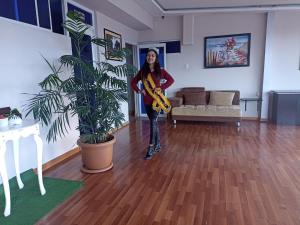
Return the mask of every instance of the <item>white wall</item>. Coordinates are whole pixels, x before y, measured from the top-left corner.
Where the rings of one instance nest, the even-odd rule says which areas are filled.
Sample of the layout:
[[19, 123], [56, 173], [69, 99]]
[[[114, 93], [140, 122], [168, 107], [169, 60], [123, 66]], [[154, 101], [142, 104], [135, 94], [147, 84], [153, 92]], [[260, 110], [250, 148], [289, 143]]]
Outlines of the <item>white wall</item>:
[[[182, 87], [189, 86], [203, 86], [208, 90], [233, 89], [240, 90], [242, 97], [254, 97], [261, 89], [261, 82], [263, 73], [263, 69], [265, 38], [266, 18], [265, 14], [238, 13], [234, 14], [208, 14], [196, 15], [194, 19], [194, 45], [190, 45], [182, 46], [182, 52], [174, 54], [167, 54], [167, 69], [175, 77], [175, 84], [167, 91], [171, 95], [176, 91]], [[204, 37], [208, 36], [232, 34], [237, 34], [240, 33], [251, 33], [250, 67], [208, 69], [204, 69]], [[140, 32], [139, 38], [139, 42], [149, 41], [182, 39], [182, 17], [166, 17], [164, 20], [160, 18], [156, 18], [153, 31], [149, 30]], [[243, 116], [250, 117], [257, 117], [256, 103], [248, 103], [248, 107], [247, 112], [243, 112]]]
[[[133, 45], [137, 45], [138, 39], [138, 31], [137, 31], [126, 26], [110, 18], [105, 15], [98, 12], [96, 13], [97, 23], [97, 28], [98, 32], [97, 36], [101, 38], [105, 37], [104, 36], [104, 28], [112, 31], [116, 33], [121, 34], [122, 40], [122, 47], [125, 47], [125, 43], [128, 43]], [[128, 103], [126, 102], [122, 102], [121, 107], [121, 109], [125, 116], [125, 122], [129, 122], [128, 113]], [[109, 62], [113, 64], [114, 65], [120, 65], [125, 63], [125, 61], [122, 62], [118, 61], [114, 61], [110, 60]], [[100, 61], [101, 60], [106, 60], [102, 53]], [[100, 52], [104, 53], [104, 49], [100, 49]], [[124, 80], [128, 80], [125, 77]]]
[[138, 35], [139, 35], [138, 31], [137, 31], [122, 24], [117, 21], [110, 18], [105, 15], [98, 12], [96, 12], [98, 34], [97, 35], [101, 38], [105, 37], [104, 36], [104, 28], [110, 30], [119, 34], [121, 34], [122, 38], [122, 44], [124, 48], [125, 46], [125, 44], [126, 42], [132, 44], [132, 45], [136, 45], [138, 42]]
[[269, 54], [266, 55], [266, 60], [265, 64], [266, 70], [264, 76], [262, 118], [266, 119], [268, 115], [268, 94], [270, 90], [299, 90], [300, 78], [300, 72], [299, 68], [300, 58], [300, 29], [298, 21], [300, 21], [300, 12], [273, 12], [268, 18], [269, 31], [267, 37], [267, 43], [271, 43], [268, 48]]
[[152, 28], [153, 26], [153, 18], [145, 9], [140, 6], [133, 0], [125, 0], [127, 1], [121, 0], [109, 0], [109, 2], [116, 6], [126, 13], [127, 14], [139, 21], [149, 28]]
[[171, 40], [177, 40], [181, 39], [182, 35], [182, 23], [183, 25], [182, 17], [176, 16], [168, 16], [163, 19], [160, 17], [155, 17], [153, 30], [147, 29], [149, 30], [141, 31], [139, 33], [139, 37], [138, 41], [141, 42], [150, 41]]
[[[24, 104], [29, 97], [20, 93], [37, 93], [39, 90], [38, 83], [50, 73], [50, 69], [44, 61], [42, 55], [51, 62], [56, 61], [62, 54], [71, 54], [71, 48], [70, 39], [66, 36], [53, 33], [45, 29], [6, 19], [1, 17], [0, 22], [1, 35], [0, 38], [0, 93], [0, 107], [10, 106], [12, 108], [22, 109]], [[77, 118], [72, 118], [71, 123], [73, 128], [66, 137], [53, 144], [49, 144], [45, 142], [46, 133], [46, 128], [41, 129], [44, 142], [44, 150], [43, 161], [44, 163], [66, 152], [75, 147], [76, 141], [78, 137], [78, 133], [75, 129], [78, 122]], [[24, 171], [31, 168], [36, 168], [36, 148], [32, 138], [21, 139], [20, 152], [20, 170]], [[8, 142], [8, 148], [6, 154], [8, 172], [9, 178], [15, 175], [13, 164], [12, 144]]]

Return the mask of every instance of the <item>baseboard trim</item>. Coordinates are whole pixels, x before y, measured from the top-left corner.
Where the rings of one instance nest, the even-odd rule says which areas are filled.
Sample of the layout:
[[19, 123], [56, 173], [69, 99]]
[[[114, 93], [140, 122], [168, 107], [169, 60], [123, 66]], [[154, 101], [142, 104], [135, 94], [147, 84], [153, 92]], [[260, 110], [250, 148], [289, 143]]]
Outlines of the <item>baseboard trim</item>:
[[244, 121], [248, 121], [246, 120], [250, 121], [248, 120], [255, 121], [259, 121], [261, 120], [257, 117], [242, 117], [241, 120]]
[[[43, 172], [44, 172], [61, 163], [80, 153], [80, 149], [79, 147], [75, 147], [69, 151], [51, 160], [44, 164], [43, 164], [42, 168]], [[112, 129], [110, 133], [114, 133], [123, 128], [129, 125], [129, 122], [125, 122], [120, 128], [116, 129]], [[35, 172], [37, 172], [37, 169], [34, 169]]]
[[[80, 148], [79, 147], [75, 147], [69, 151], [53, 159], [44, 164], [43, 164], [42, 168], [43, 172], [44, 172], [61, 163], [65, 161], [74, 156], [80, 152]], [[35, 167], [34, 172], [38, 173], [37, 172], [37, 169]]]
[[268, 119], [260, 119], [260, 122], [268, 123], [269, 122]]
[[113, 134], [114, 133], [123, 128], [129, 125], [129, 122], [124, 122], [126, 123], [123, 123], [121, 127], [112, 129], [109, 133]]
[[255, 117], [242, 117], [241, 120], [244, 121], [257, 121], [263, 123], [268, 123], [269, 122], [268, 119], [266, 119]]

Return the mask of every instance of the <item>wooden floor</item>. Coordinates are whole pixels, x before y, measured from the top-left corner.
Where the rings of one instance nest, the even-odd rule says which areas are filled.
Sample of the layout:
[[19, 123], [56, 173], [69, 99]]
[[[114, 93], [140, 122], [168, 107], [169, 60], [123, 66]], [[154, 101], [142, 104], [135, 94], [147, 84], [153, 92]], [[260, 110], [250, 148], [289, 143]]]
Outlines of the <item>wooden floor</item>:
[[46, 176], [64, 178], [84, 181], [86, 186], [36, 224], [62, 225], [75, 224], [91, 225], [96, 224], [144, 225], [167, 225], [171, 224], [188, 225], [300, 225], [300, 127], [286, 126], [278, 126], [252, 121], [242, 122], [240, 132], [231, 124], [197, 123], [178, 123], [175, 129], [170, 123], [160, 122], [160, 126], [162, 142], [162, 151], [149, 161], [143, 160], [149, 136], [149, 128], [148, 121], [137, 121], [118, 131], [114, 154], [114, 168], [108, 172], [94, 175], [84, 174], [80, 172], [81, 160], [79, 155], [45, 174]]

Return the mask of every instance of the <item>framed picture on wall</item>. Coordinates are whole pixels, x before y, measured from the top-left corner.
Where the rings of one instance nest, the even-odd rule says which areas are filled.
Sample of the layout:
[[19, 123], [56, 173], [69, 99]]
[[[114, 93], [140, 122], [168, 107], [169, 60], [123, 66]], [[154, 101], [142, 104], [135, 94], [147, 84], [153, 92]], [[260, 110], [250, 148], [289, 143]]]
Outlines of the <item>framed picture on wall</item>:
[[250, 65], [250, 49], [251, 33], [244, 33], [242, 34], [237, 34], [217, 36], [205, 37], [204, 42], [205, 49], [204, 50], [204, 68], [212, 68], [235, 67], [242, 67]]
[[104, 39], [106, 39], [108, 43], [107, 44], [105, 48], [105, 53], [106, 59], [111, 60], [122, 61], [122, 59], [117, 57], [113, 54], [113, 51], [121, 50], [122, 48], [122, 39], [121, 34], [116, 33], [107, 29], [104, 29]]

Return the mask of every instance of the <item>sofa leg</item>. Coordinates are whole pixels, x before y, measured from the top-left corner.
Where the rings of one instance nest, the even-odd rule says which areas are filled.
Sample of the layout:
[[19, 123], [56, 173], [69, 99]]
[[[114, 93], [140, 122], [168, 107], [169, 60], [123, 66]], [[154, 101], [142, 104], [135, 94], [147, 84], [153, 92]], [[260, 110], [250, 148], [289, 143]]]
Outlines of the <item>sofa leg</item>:
[[240, 121], [238, 121], [237, 123], [236, 121], [236, 126], [238, 131], [240, 131]]

